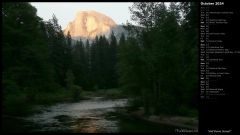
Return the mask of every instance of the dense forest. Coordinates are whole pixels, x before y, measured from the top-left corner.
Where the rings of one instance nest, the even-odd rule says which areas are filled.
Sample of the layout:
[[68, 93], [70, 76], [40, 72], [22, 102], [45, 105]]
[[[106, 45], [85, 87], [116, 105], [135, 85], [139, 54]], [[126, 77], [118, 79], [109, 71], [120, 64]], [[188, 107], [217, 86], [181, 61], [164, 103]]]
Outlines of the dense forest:
[[119, 40], [117, 40], [113, 31], [110, 37], [98, 36], [92, 41], [87, 40], [86, 42], [81, 41], [73, 42], [70, 34], [64, 35], [62, 29], [58, 23], [57, 17], [53, 15], [52, 19], [48, 21], [43, 20], [37, 16], [37, 10], [28, 3], [3, 3], [2, 12], [2, 60], [3, 75], [2, 80], [3, 92], [3, 114], [16, 114], [16, 110], [21, 107], [17, 113], [19, 116], [21, 110], [29, 104], [46, 104], [50, 102], [58, 102], [66, 100], [70, 100], [81, 99], [85, 91], [95, 92], [100, 89], [110, 89], [115, 88], [127, 95], [131, 100], [130, 104], [135, 108], [143, 107], [146, 114], [157, 114], [161, 113], [186, 115], [186, 113], [190, 113], [197, 108], [198, 70], [198, 35], [197, 12], [198, 8], [196, 3], [171, 3], [168, 9], [162, 2], [149, 2], [145, 3], [135, 3], [129, 8], [133, 19], [139, 26], [137, 27], [129, 23], [124, 27], [131, 33], [127, 36], [123, 34]]

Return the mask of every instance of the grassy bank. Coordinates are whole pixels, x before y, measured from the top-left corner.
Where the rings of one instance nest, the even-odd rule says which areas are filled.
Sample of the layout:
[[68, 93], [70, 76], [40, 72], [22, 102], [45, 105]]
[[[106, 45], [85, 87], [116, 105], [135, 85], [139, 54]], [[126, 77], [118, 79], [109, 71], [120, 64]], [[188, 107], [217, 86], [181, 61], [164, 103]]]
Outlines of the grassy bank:
[[3, 114], [10, 115], [19, 116], [32, 114], [33, 112], [38, 111], [34, 109], [34, 105], [51, 105], [60, 102], [65, 102], [72, 101], [71, 94], [72, 96], [72, 92], [66, 91], [60, 91], [58, 92], [47, 92], [29, 93], [16, 93], [12, 94], [4, 95], [3, 106]]
[[[129, 120], [134, 119], [140, 121], [144, 121], [153, 125], [159, 125], [169, 127], [181, 128], [190, 129], [194, 130], [194, 132], [197, 131], [198, 127], [198, 116], [194, 116], [174, 114], [168, 115], [170, 114], [165, 114], [151, 115], [147, 115], [145, 114], [143, 109], [141, 108], [138, 110], [129, 110], [126, 108], [119, 108], [116, 113], [121, 116], [126, 118]], [[125, 127], [127, 128], [129, 127], [127, 126]], [[130, 125], [133, 126], [135, 125]], [[124, 127], [126, 126], [122, 126]]]
[[106, 99], [114, 99], [125, 98], [127, 97], [125, 93], [122, 93], [124, 92], [120, 89], [116, 88], [111, 88], [113, 89], [100, 89], [93, 92], [89, 92], [89, 96], [90, 95], [94, 97], [95, 97], [99, 96], [102, 97]]

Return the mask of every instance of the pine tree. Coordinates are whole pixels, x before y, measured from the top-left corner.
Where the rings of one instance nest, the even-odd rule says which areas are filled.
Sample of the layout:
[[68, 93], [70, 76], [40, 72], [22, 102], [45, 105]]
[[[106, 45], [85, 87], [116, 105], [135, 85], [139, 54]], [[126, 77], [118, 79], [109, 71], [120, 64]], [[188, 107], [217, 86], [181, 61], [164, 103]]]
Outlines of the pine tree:
[[48, 47], [46, 31], [44, 22], [36, 14], [37, 10], [28, 3], [24, 2], [20, 3], [16, 2], [17, 3], [4, 3], [2, 8], [3, 22], [3, 48], [3, 81], [4, 89], [3, 87], [4, 97], [8, 97], [8, 94], [19, 95], [19, 94], [26, 95], [20, 102], [16, 99], [16, 103], [31, 102], [34, 102], [36, 93], [43, 92], [49, 92], [53, 90], [55, 85], [53, 76], [54, 74], [52, 65], [50, 61], [50, 52]]
[[75, 84], [79, 85], [79, 86], [83, 87], [84, 90], [86, 88], [87, 78], [87, 69], [88, 69], [86, 53], [84, 45], [82, 41], [82, 40], [78, 41], [77, 41], [73, 49], [73, 53], [72, 51], [73, 57], [73, 67], [72, 65], [73, 72], [75, 76]]
[[48, 39], [45, 41], [47, 41], [49, 46], [51, 63], [53, 64], [54, 68], [55, 75], [55, 79], [57, 83], [64, 87], [66, 87], [66, 83], [65, 80], [66, 76], [66, 72], [68, 71], [70, 65], [69, 64], [69, 57], [67, 57], [69, 53], [68, 53], [66, 41], [63, 33], [61, 29], [61, 27], [58, 23], [58, 21], [55, 15], [52, 16], [54, 17], [47, 22], [46, 23], [46, 32]]
[[109, 69], [109, 73], [108, 74], [109, 78], [108, 83], [109, 83], [109, 87], [116, 87], [117, 85], [117, 75], [116, 71], [117, 55], [117, 40], [113, 32], [113, 30], [110, 37], [110, 38], [109, 54], [107, 55], [110, 55], [106, 57], [110, 58], [109, 61], [108, 65]]
[[[170, 112], [175, 113], [179, 112], [179, 103], [184, 106], [189, 106], [185, 103], [192, 101], [188, 99], [192, 95], [186, 94], [186, 90], [191, 93], [197, 89], [192, 88], [195, 85], [197, 74], [191, 71], [195, 71], [197, 63], [193, 61], [186, 62], [186, 55], [194, 56], [194, 54], [185, 53], [190, 50], [191, 53], [196, 47], [196, 40], [194, 40], [194, 46], [185, 48], [187, 42], [192, 40], [183, 37], [184, 34], [191, 33], [183, 29], [190, 27], [195, 23], [192, 23], [196, 16], [189, 21], [187, 21], [192, 14], [192, 12], [196, 12], [196, 10], [190, 8], [190, 10], [186, 12], [186, 17], [180, 18], [181, 4], [173, 3], [171, 4], [168, 10], [163, 2], [158, 3], [134, 3], [130, 10], [132, 14], [132, 20], [142, 26], [142, 31], [137, 30], [138, 33], [135, 40], [135, 48], [130, 49], [131, 45], [129, 39], [133, 39], [134, 36], [130, 37], [125, 45], [121, 47], [119, 55], [120, 62], [118, 65], [120, 74], [120, 80], [123, 86], [126, 87], [136, 95], [134, 91], [137, 87], [141, 94], [138, 96], [145, 109], [146, 113], [157, 113], [161, 112], [170, 113]], [[132, 63], [141, 63], [141, 68], [133, 66]], [[139, 56], [138, 59], [134, 59], [134, 54], [139, 52]], [[134, 31], [135, 31], [133, 26], [129, 25], [128, 29]], [[191, 78], [192, 80], [188, 82], [183, 79]], [[192, 32], [191, 34], [196, 35], [197, 31]], [[132, 49], [136, 52], [132, 52], [131, 49]], [[142, 74], [138, 71], [144, 72]], [[181, 74], [185, 72], [187, 74]]]

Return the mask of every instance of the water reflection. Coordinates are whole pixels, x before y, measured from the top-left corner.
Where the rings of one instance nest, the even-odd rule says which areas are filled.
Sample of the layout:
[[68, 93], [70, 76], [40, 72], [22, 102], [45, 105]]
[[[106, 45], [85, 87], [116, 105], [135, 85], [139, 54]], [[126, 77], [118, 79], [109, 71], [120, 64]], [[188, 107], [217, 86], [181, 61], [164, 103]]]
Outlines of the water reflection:
[[98, 124], [97, 120], [91, 119], [86, 119], [88, 120], [85, 120], [81, 121], [83, 120], [78, 121], [76, 126], [73, 128], [73, 132], [77, 132], [92, 133], [100, 133], [106, 131], [106, 129]]

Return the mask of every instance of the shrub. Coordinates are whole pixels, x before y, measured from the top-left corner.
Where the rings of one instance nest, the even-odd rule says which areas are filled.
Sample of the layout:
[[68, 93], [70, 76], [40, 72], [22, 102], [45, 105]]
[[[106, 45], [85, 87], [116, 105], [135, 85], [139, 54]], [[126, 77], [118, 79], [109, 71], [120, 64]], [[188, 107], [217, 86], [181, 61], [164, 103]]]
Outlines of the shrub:
[[83, 88], [77, 85], [73, 85], [71, 88], [72, 96], [73, 100], [77, 100], [81, 98], [81, 94], [83, 90], [81, 89]]

